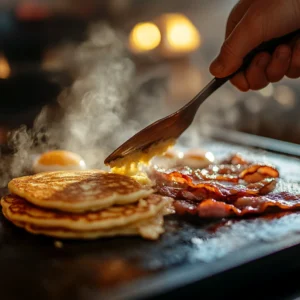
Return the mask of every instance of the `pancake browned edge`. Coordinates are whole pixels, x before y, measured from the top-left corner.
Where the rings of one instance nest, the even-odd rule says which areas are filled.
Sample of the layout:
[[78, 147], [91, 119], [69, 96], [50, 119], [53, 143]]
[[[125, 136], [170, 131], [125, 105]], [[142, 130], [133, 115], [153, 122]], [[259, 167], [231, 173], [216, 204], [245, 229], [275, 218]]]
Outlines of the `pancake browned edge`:
[[67, 239], [94, 239], [102, 237], [109, 237], [121, 235], [140, 235], [145, 238], [155, 240], [165, 231], [163, 225], [164, 221], [163, 217], [174, 212], [172, 203], [173, 199], [168, 197], [164, 197], [157, 195], [151, 195], [147, 198], [139, 201], [138, 203], [121, 206], [115, 206], [96, 212], [75, 214], [46, 209], [38, 207], [15, 195], [7, 195], [1, 199], [2, 210], [5, 217], [17, 226], [22, 227], [26, 230], [32, 233]]
[[87, 170], [83, 171], [61, 171], [40, 173], [35, 175], [16, 178], [11, 180], [8, 185], [10, 192], [21, 197], [34, 204], [41, 207], [55, 209], [68, 212], [78, 213], [88, 211], [94, 211], [116, 205], [123, 205], [133, 203], [152, 194], [153, 190], [140, 184], [132, 178], [124, 175], [110, 173], [99, 170]]

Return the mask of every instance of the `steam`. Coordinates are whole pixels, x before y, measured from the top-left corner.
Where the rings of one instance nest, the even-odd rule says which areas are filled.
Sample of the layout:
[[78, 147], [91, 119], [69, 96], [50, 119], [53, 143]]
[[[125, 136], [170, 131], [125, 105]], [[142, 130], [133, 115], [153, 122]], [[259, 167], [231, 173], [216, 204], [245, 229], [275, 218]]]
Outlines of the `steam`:
[[13, 155], [1, 165], [3, 175], [1, 179], [0, 186], [5, 187], [10, 178], [27, 174], [31, 168], [34, 157], [45, 151], [55, 149], [62, 149], [76, 152], [83, 157], [89, 168], [105, 168], [103, 161], [108, 154], [135, 133], [146, 125], [165, 114], [162, 98], [164, 93], [159, 84], [153, 89], [155, 93], [148, 92], [146, 81], [150, 79], [139, 78], [139, 82], [145, 83], [141, 86], [136, 80], [136, 70], [133, 62], [129, 57], [121, 35], [105, 24], [99, 23], [90, 25], [87, 40], [71, 50], [68, 44], [68, 52], [71, 56], [63, 58], [70, 72], [74, 76], [73, 84], [60, 94], [55, 105], [45, 106], [35, 121], [33, 128], [29, 129], [23, 126], [9, 135], [9, 145], [14, 151]]

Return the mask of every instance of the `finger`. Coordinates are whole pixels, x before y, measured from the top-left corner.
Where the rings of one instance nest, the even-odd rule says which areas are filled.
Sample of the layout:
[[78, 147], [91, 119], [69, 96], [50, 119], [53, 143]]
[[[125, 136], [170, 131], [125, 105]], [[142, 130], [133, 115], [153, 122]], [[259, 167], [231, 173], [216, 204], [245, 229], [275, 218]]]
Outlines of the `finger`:
[[210, 70], [213, 75], [217, 77], [224, 77], [229, 75], [236, 71], [241, 65], [245, 56], [254, 48], [260, 44], [264, 40], [263, 27], [264, 27], [262, 14], [253, 11], [251, 6], [238, 24], [229, 36], [225, 41], [222, 47], [219, 55], [210, 66]]
[[286, 74], [288, 78], [296, 78], [300, 77], [300, 40], [298, 40], [295, 44], [293, 48], [292, 55], [289, 68]]
[[287, 45], [281, 45], [279, 46], [278, 46], [274, 53], [273, 53], [271, 61], [268, 66], [266, 70], [266, 74], [269, 81], [272, 82], [277, 82], [282, 79], [287, 72], [289, 68], [291, 57], [292, 51], [291, 53], [291, 48]]
[[271, 60], [271, 55], [267, 53], [260, 53], [254, 58], [246, 72], [245, 71], [246, 76], [250, 89], [254, 90], [258, 90], [263, 88], [267, 86], [269, 83], [268, 79], [265, 72], [268, 65]]
[[230, 80], [232, 84], [240, 90], [240, 91], [245, 92], [249, 90], [249, 85], [248, 83], [245, 75], [244, 72], [240, 72], [237, 74]]
[[241, 20], [244, 15], [250, 6], [253, 2], [253, 0], [241, 0], [235, 5], [230, 14], [227, 21], [225, 38], [227, 38], [231, 33], [237, 25]]

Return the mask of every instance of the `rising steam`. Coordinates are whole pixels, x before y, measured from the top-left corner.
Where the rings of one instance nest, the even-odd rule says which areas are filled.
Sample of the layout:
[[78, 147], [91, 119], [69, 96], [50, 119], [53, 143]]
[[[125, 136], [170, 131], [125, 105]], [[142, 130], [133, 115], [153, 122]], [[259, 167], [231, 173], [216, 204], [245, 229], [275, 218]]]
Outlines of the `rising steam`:
[[[9, 144], [14, 150], [14, 154], [9, 163], [8, 170], [3, 170], [7, 175], [0, 184], [3, 188], [10, 178], [26, 174], [31, 167], [33, 157], [44, 151], [54, 149], [63, 149], [73, 151], [83, 156], [89, 168], [104, 168], [103, 161], [110, 152], [148, 123], [163, 115], [163, 109], [156, 104], [161, 103], [161, 92], [144, 97], [143, 91], [135, 84], [135, 67], [127, 52], [121, 39], [117, 33], [105, 24], [95, 24], [90, 27], [88, 40], [76, 47], [73, 52], [73, 56], [67, 61], [70, 71], [74, 78], [73, 84], [59, 95], [55, 107], [45, 106], [35, 121], [32, 130], [23, 126], [9, 135]], [[141, 101], [136, 100], [145, 107], [136, 105], [133, 95], [138, 95]], [[130, 116], [129, 111], [133, 112], [133, 116]], [[150, 108], [155, 106], [155, 111]]]

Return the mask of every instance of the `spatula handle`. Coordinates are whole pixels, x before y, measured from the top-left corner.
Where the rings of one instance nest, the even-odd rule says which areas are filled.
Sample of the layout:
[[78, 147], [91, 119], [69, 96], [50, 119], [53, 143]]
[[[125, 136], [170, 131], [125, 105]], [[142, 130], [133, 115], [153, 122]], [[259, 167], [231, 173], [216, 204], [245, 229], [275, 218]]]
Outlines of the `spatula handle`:
[[272, 39], [272, 40], [263, 43], [257, 47], [247, 54], [241, 67], [235, 72], [227, 77], [217, 79], [225, 82], [230, 79], [238, 73], [247, 69], [251, 63], [253, 59], [258, 53], [265, 52], [272, 54], [278, 46], [282, 44], [286, 44], [292, 41], [295, 37], [299, 35], [300, 37], [300, 29], [295, 31], [281, 37]]

